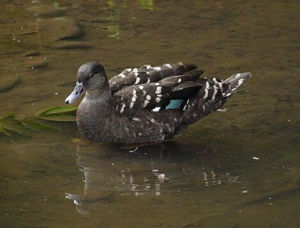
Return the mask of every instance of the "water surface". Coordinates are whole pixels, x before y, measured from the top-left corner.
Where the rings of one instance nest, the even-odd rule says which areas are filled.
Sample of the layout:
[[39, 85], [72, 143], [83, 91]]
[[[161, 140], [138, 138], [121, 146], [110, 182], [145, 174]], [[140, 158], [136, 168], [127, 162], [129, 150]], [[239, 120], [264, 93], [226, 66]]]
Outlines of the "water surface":
[[78, 143], [75, 139], [80, 137], [74, 123], [55, 124], [56, 132], [35, 133], [30, 137], [17, 135], [0, 138], [1, 167], [0, 172], [0, 227], [218, 227], [299, 227], [300, 193], [300, 149], [299, 42], [299, 4], [295, 1], [162, 1], [46, 1], [22, 1], [14, 0], [0, 2], [0, 116], [12, 111], [19, 116], [32, 116], [41, 109], [64, 104], [64, 99], [72, 89], [78, 67], [87, 61], [96, 60], [102, 63], [111, 77], [125, 67], [181, 61], [197, 64], [206, 71], [205, 75], [225, 78], [233, 73], [251, 71], [254, 76], [225, 105], [226, 112], [217, 112], [194, 124], [173, 140], [162, 145], [154, 145], [131, 152], [126, 148], [120, 148], [99, 143], [84, 142]]

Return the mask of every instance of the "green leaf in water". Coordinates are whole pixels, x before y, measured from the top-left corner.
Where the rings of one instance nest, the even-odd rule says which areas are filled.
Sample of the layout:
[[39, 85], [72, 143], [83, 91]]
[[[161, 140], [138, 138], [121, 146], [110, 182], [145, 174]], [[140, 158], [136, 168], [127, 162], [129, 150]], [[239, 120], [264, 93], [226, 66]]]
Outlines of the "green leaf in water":
[[110, 32], [111, 33], [113, 33], [107, 36], [112, 38], [119, 39], [120, 39], [120, 26], [116, 25], [105, 25], [107, 26], [102, 26], [102, 28]]
[[62, 107], [55, 107], [49, 108], [39, 111], [37, 115], [46, 115], [59, 114], [63, 114], [72, 112], [72, 113], [76, 112], [77, 108], [78, 107], [70, 106], [66, 106]]
[[44, 120], [59, 122], [75, 122], [76, 120], [76, 116], [69, 115], [65, 115], [59, 114], [61, 115], [56, 115], [42, 116], [38, 117]]
[[54, 131], [57, 129], [47, 124], [45, 124], [45, 120], [49, 121], [60, 122], [72, 122], [76, 121], [76, 113], [77, 107], [67, 106], [65, 107], [54, 107], [39, 111], [35, 117], [26, 118], [22, 116], [17, 116], [13, 113], [9, 113], [2, 117], [0, 117], [0, 135], [12, 136], [12, 132], [13, 133], [25, 136], [31, 136], [35, 132], [45, 132]]
[[37, 122], [38, 121], [31, 120], [27, 119], [29, 120], [23, 120], [21, 123], [24, 127], [31, 130], [35, 132], [40, 132], [55, 131], [56, 129], [45, 124]]
[[7, 136], [11, 136], [11, 135], [1, 124], [0, 122], [0, 134], [3, 134]]
[[154, 9], [154, 0], [139, 0], [139, 2], [141, 6], [142, 9], [145, 9], [153, 11]]
[[115, 2], [111, 0], [109, 0], [108, 2], [107, 0], [107, 5], [111, 8], [115, 7]]
[[31, 131], [27, 128], [21, 124], [21, 121], [16, 119], [15, 115], [10, 113], [5, 116], [1, 118], [0, 123], [4, 130], [9, 131], [22, 135], [27, 136], [31, 136], [32, 131]]
[[37, 113], [36, 116], [41, 119], [52, 121], [63, 122], [72, 122], [76, 121], [76, 113], [77, 107], [70, 106], [66, 106], [64, 107], [55, 107], [43, 110]]

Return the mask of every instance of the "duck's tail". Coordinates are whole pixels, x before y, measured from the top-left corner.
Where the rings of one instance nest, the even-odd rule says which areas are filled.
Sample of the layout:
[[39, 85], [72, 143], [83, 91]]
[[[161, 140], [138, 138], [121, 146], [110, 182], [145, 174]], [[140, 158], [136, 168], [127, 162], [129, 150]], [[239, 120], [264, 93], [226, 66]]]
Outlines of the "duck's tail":
[[188, 101], [184, 107], [184, 114], [182, 124], [178, 129], [177, 132], [183, 129], [187, 126], [197, 121], [207, 115], [213, 112], [223, 106], [230, 96], [234, 94], [241, 85], [245, 82], [252, 76], [250, 72], [241, 73], [235, 74], [223, 81], [219, 80], [215, 78], [211, 79], [201, 79], [202, 81], [199, 80], [199, 83], [202, 82], [202, 86], [200, 90], [190, 99]]
[[238, 73], [233, 75], [226, 79], [223, 83], [228, 85], [228, 88], [223, 92], [223, 96], [225, 97], [229, 97], [230, 96], [236, 92], [238, 88], [239, 87], [251, 77], [253, 75], [249, 72], [246, 72], [242, 73]]

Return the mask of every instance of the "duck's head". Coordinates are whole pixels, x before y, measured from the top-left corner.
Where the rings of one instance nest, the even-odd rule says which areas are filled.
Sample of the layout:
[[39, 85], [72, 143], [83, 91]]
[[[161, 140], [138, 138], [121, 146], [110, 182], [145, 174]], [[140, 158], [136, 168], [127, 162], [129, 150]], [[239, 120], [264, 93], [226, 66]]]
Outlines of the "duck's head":
[[93, 90], [101, 88], [107, 84], [107, 77], [103, 66], [100, 64], [96, 62], [90, 62], [85, 64], [84, 64], [79, 67], [77, 75], [77, 80], [76, 85], [72, 93], [67, 97], [65, 101], [67, 104], [71, 104], [76, 102], [84, 93], [86, 91]]

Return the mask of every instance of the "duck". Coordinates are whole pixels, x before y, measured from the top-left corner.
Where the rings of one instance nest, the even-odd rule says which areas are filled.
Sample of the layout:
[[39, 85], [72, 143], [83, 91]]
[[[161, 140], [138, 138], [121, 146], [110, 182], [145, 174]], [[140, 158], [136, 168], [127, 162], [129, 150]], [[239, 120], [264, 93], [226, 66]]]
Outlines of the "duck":
[[165, 64], [158, 66], [144, 65], [140, 67], [126, 69], [114, 76], [109, 80], [103, 65], [97, 62], [89, 62], [80, 66], [78, 70], [76, 84], [74, 89], [64, 102], [71, 105], [84, 96], [77, 109], [76, 120], [80, 134], [84, 137], [90, 140], [112, 144], [136, 144], [159, 143], [172, 138], [188, 126], [222, 107], [229, 97], [236, 93], [237, 89], [243, 84], [252, 76], [250, 72], [238, 73], [232, 75], [224, 80], [213, 77], [212, 78], [202, 77], [204, 71], [193, 64], [185, 64], [181, 62], [174, 64]]

